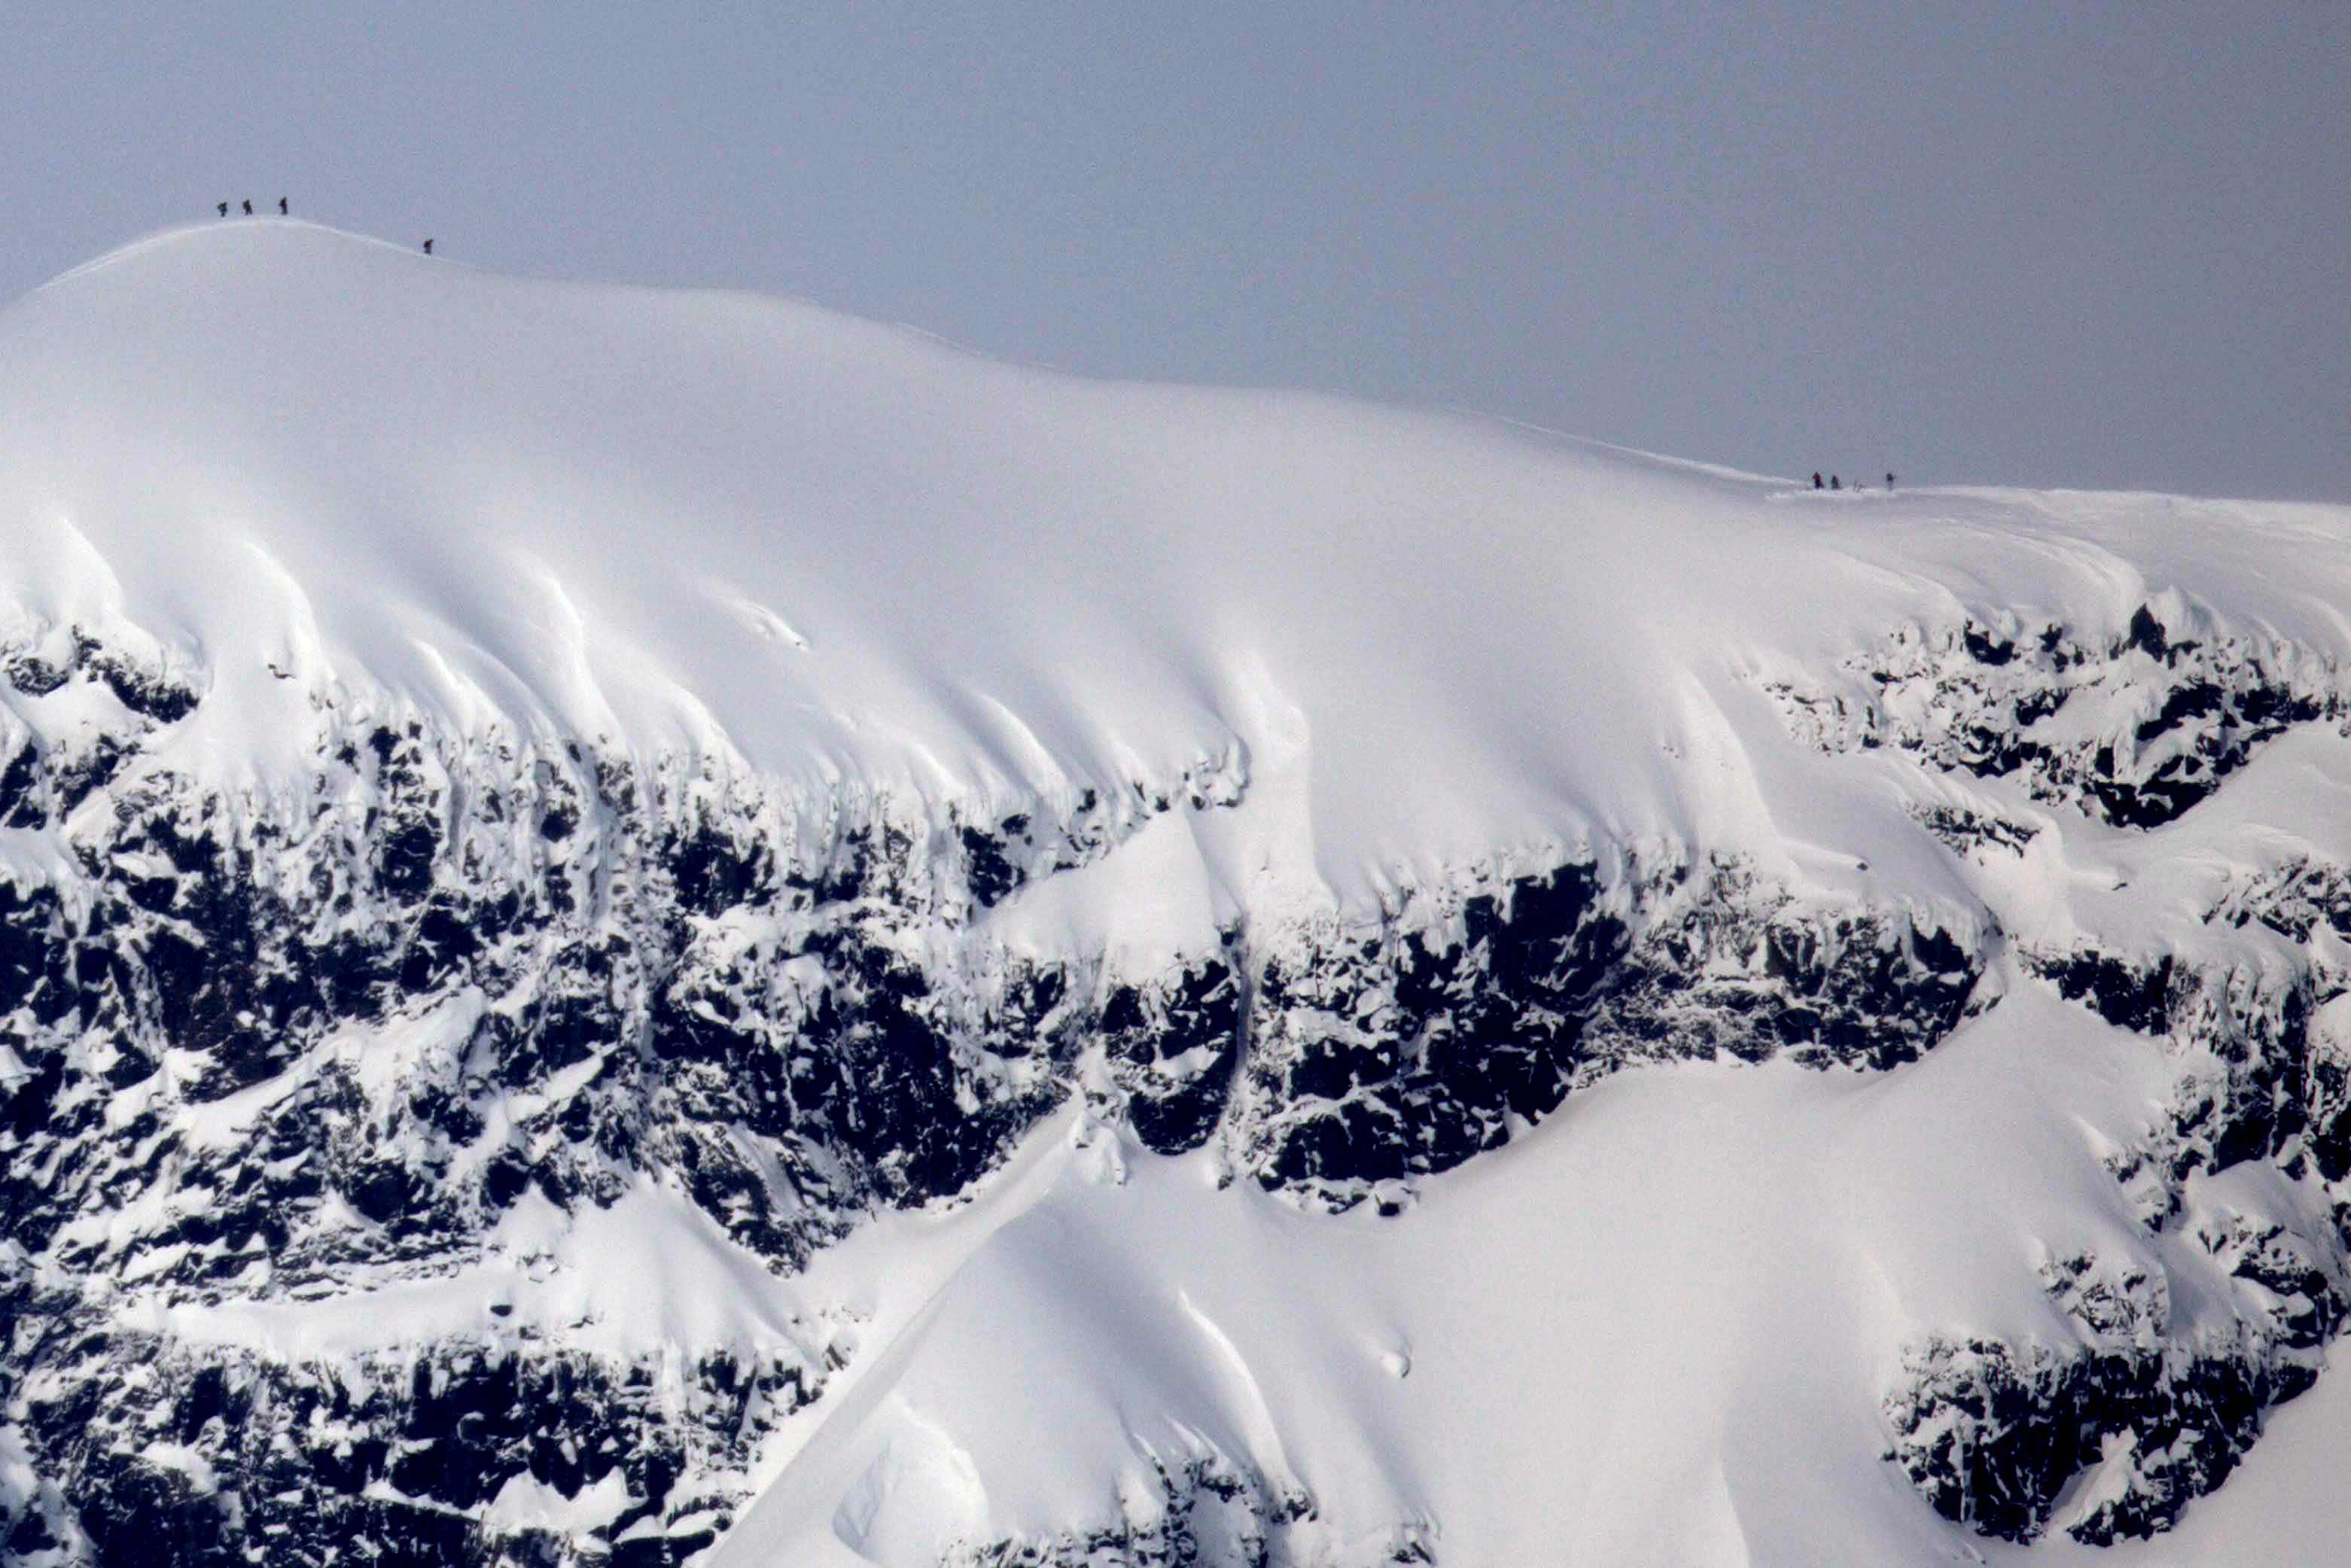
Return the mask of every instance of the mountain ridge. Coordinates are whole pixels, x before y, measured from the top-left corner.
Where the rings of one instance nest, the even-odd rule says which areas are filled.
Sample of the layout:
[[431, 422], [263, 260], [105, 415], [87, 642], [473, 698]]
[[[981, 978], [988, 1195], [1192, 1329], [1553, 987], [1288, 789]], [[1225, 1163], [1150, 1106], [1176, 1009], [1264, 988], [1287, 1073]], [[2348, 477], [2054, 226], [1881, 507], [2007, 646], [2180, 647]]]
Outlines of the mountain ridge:
[[138, 243], [0, 311], [0, 1511], [11, 1562], [329, 1562], [351, 1540], [396, 1563], [1353, 1563], [1567, 1561], [2054, 1560], [2195, 1522], [2283, 1403], [2317, 1381], [2351, 1302], [2350, 509], [2085, 493], [1815, 491], [1496, 425], [1322, 398], [1101, 383], [987, 361], [798, 305], [503, 279], [300, 225], [256, 221]]

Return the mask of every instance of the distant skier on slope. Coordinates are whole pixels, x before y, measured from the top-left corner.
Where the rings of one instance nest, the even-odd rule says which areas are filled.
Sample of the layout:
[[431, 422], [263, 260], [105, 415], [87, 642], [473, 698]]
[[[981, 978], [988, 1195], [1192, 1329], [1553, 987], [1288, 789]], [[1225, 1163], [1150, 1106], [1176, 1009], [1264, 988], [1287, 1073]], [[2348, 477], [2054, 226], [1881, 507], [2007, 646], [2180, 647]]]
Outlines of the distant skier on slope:
[[281, 215], [288, 215], [288, 203], [286, 197], [281, 196], [278, 201], [278, 210]]
[[422, 248], [424, 255], [430, 256], [433, 253], [434, 240], [429, 237], [423, 241]]
[[243, 215], [253, 215], [252, 203], [248, 198], [242, 202]]
[[1896, 475], [1889, 471], [1886, 476], [1886, 488], [1890, 491], [1896, 487]]
[[224, 218], [227, 215], [229, 204], [225, 201], [220, 201], [216, 205], [219, 215]]
[[1815, 471], [1813, 476], [1813, 487], [1816, 490], [1823, 488], [1823, 476], [1819, 471]]

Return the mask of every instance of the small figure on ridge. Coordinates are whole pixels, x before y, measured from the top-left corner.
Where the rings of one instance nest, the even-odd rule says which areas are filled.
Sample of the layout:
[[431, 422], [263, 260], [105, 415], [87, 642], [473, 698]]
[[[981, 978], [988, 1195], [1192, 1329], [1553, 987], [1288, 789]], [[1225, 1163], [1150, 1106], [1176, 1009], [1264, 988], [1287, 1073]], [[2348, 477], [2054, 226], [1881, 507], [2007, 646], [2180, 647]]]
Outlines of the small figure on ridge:
[[286, 197], [281, 196], [278, 201], [278, 210], [281, 215], [288, 215], [288, 203]]
[[429, 237], [423, 240], [422, 247], [423, 255], [429, 256], [433, 255], [434, 240]]
[[1894, 473], [1888, 472], [1886, 476], [1886, 486], [1889, 491], [1895, 488], [1896, 483], [1896, 476]]
[[248, 198], [242, 202], [243, 215], [253, 215], [252, 203]]
[[1835, 474], [1831, 475], [1829, 487], [1833, 490], [1842, 489], [1840, 478]]
[[228, 213], [228, 202], [221, 201], [215, 204], [220, 216], [225, 218]]
[[1817, 490], [1823, 487], [1823, 475], [1816, 470], [1813, 476], [1813, 487]]

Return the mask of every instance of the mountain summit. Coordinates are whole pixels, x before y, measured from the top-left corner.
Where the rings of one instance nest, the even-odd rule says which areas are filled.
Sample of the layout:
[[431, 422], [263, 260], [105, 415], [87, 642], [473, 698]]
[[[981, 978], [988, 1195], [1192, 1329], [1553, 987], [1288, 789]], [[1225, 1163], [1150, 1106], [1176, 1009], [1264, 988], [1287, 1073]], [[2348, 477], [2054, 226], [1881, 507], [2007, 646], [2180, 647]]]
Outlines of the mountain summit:
[[1479, 420], [1297, 394], [1086, 382], [782, 300], [507, 279], [295, 221], [167, 231], [65, 275], [0, 315], [0, 1558], [22, 1563], [1273, 1564], [2137, 1561], [2133, 1541], [2170, 1531], [2168, 1562], [2296, 1556], [2351, 1500], [2306, 1460], [2351, 1427], [2326, 1358], [2351, 1300], [2351, 508], [2002, 489], [1816, 490]]

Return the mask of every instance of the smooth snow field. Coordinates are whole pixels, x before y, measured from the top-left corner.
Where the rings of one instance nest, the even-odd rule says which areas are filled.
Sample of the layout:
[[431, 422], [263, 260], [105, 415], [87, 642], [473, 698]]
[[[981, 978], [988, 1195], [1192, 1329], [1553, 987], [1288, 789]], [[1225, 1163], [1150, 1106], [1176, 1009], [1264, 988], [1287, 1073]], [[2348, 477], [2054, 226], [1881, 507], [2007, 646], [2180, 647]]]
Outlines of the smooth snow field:
[[[1624, 451], [1488, 419], [1291, 393], [1102, 382], [984, 360], [918, 333], [768, 298], [520, 281], [293, 221], [160, 233], [66, 276], [0, 312], [0, 633], [29, 646], [90, 627], [204, 691], [137, 763], [230, 789], [298, 794], [340, 708], [396, 701], [459, 735], [529, 737], [764, 780], [795, 799], [892, 798], [946, 825], [1135, 796], [1137, 779], [1245, 780], [1236, 802], [1141, 817], [1100, 859], [1027, 883], [971, 919], [977, 936], [1016, 955], [1098, 954], [1104, 977], [1158, 975], [1245, 924], [1352, 930], [1457, 873], [1727, 856], [1802, 906], [1892, 910], [1983, 956], [1964, 1022], [1886, 1071], [1703, 1052], [1600, 1075], [1489, 1151], [1340, 1210], [1261, 1184], [1223, 1141], [1165, 1156], [1075, 1092], [959, 1198], [874, 1212], [795, 1272], [761, 1259], [651, 1170], [617, 1204], [560, 1207], [532, 1191], [460, 1263], [328, 1296], [199, 1297], [120, 1285], [117, 1321], [183, 1343], [329, 1361], [467, 1331], [497, 1301], [518, 1324], [613, 1355], [802, 1344], [827, 1322], [842, 1364], [770, 1437], [703, 1568], [916, 1568], [1151, 1513], [1157, 1469], [1214, 1453], [1305, 1506], [1259, 1536], [1207, 1502], [1192, 1524], [1201, 1563], [1745, 1568], [1945, 1563], [2351, 1564], [2351, 1393], [2339, 1364], [2270, 1414], [2234, 1475], [2157, 1538], [2094, 1548], [2066, 1536], [2126, 1469], [2085, 1469], [2031, 1545], [1941, 1518], [1891, 1458], [1886, 1396], [1923, 1334], [2064, 1347], [2084, 1340], [2044, 1281], [2053, 1257], [2126, 1259], [2165, 1283], [2167, 1343], [2227, 1335], [2268, 1303], [2195, 1239], [2242, 1213], [2276, 1218], [2342, 1275], [2330, 1187], [2282, 1155], [2188, 1174], [2160, 1229], [2116, 1171], [2210, 1051], [2108, 1021], [2027, 962], [2041, 951], [2166, 954], [2246, 981], [2306, 972], [2314, 1006], [2343, 988], [2351, 946], [2211, 913], [2272, 866], [2351, 863], [2351, 740], [2332, 716], [2266, 737], [2194, 809], [2142, 827], [2012, 773], [1945, 767], [1901, 711], [1865, 743], [1803, 716], [1882, 700], [1866, 661], [1981, 625], [2027, 647], [2043, 622], [2122, 658], [2147, 605], [2175, 645], [2252, 650], [2281, 680], [2351, 692], [2351, 508], [1962, 487], [1817, 493], [1802, 484]], [[617, 1477], [571, 1496], [518, 1476], [483, 1511], [496, 1528], [592, 1531], [629, 1502]], [[2161, 693], [2033, 720], [2052, 756], [2132, 743]], [[476, 1014], [448, 1010], [339, 1040], [388, 1083]], [[0, 830], [0, 871], [55, 878], [74, 866], [70, 825]], [[186, 1113], [191, 1143], [229, 1146], [269, 1103], [265, 1087]], [[2023, 823], [2022, 848], [1959, 848], [1921, 824], [1939, 812]]]

